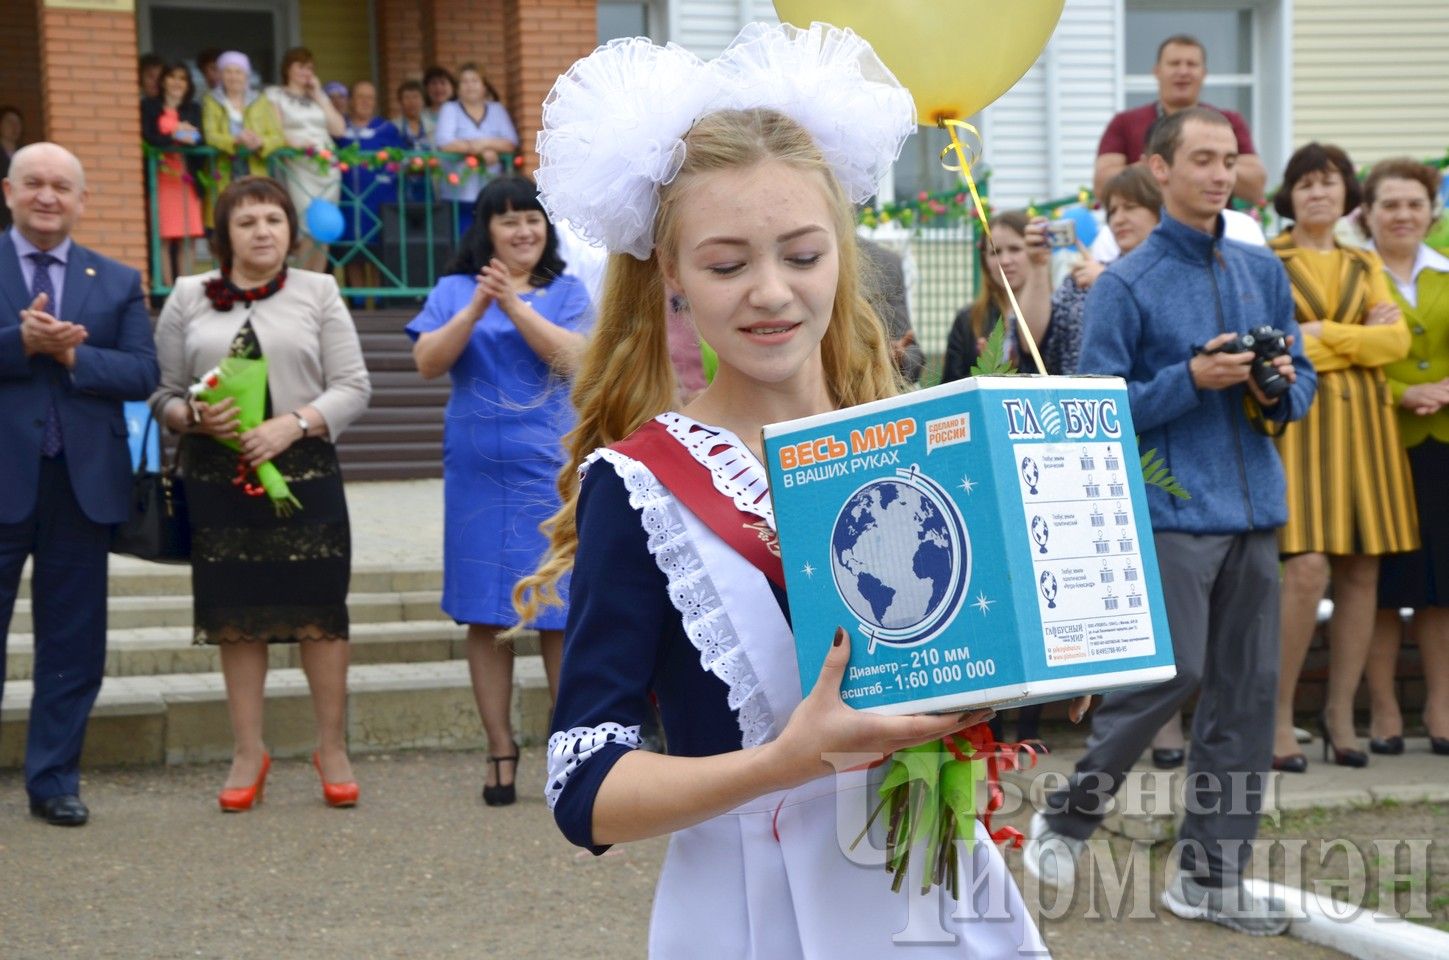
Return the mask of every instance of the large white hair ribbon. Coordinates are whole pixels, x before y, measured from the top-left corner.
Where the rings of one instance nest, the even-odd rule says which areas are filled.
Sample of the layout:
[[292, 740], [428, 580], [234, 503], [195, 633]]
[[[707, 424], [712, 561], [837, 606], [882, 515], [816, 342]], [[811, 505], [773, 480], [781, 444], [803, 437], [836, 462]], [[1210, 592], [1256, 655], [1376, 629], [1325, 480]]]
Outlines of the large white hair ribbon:
[[810, 132], [853, 203], [869, 198], [916, 124], [914, 101], [861, 37], [849, 30], [816, 23], [808, 29], [757, 23], [748, 25], [720, 56], [707, 64], [674, 43], [658, 46], [643, 38], [612, 41], [576, 63], [559, 78], [545, 102], [537, 148], [540, 164], [536, 177], [544, 207], [553, 219], [568, 219], [586, 238], [645, 260], [653, 249], [659, 188], [676, 177], [686, 155], [683, 139], [696, 120], [720, 109], [770, 108], [789, 116]]

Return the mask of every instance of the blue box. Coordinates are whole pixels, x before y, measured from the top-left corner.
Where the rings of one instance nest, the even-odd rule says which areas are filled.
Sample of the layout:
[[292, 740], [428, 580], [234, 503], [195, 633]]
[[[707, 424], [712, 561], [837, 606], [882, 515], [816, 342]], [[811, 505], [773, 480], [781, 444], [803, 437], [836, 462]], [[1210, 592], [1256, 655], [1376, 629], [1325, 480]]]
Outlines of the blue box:
[[143, 401], [126, 401], [123, 405], [128, 434], [128, 441], [133, 472], [141, 467], [143, 456], [147, 470], [160, 470], [160, 425], [150, 421], [150, 411], [147, 403]]
[[887, 714], [939, 712], [983, 705], [1021, 705], [1167, 680], [1175, 671], [1139, 458], [1124, 382], [1118, 377], [976, 377], [832, 413], [766, 426], [764, 442], [803, 690], [812, 689], [838, 624], [852, 631], [852, 656], [841, 690], [846, 702], [860, 709]]

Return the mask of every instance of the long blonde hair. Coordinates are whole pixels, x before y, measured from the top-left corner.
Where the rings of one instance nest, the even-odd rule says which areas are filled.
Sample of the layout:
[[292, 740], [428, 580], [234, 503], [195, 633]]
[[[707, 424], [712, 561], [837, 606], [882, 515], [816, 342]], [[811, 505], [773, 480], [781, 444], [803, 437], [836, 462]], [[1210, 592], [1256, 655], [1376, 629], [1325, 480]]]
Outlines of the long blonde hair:
[[684, 138], [687, 153], [677, 178], [661, 188], [655, 224], [655, 250], [645, 262], [623, 253], [610, 256], [599, 314], [573, 385], [572, 398], [578, 423], [564, 439], [569, 457], [557, 480], [562, 508], [540, 526], [551, 542], [539, 569], [516, 584], [512, 599], [522, 625], [531, 621], [543, 605], [561, 605], [557, 585], [572, 567], [578, 544], [575, 512], [580, 485], [579, 466], [593, 451], [625, 438], [643, 423], [674, 406], [677, 388], [668, 350], [663, 263], [671, 260], [677, 248], [679, 211], [692, 183], [703, 173], [748, 168], [771, 160], [820, 176], [835, 222], [840, 267], [831, 318], [820, 346], [825, 379], [833, 401], [842, 408], [896, 394], [899, 380], [888, 352], [883, 325], [862, 294], [853, 211], [839, 183], [807, 131], [784, 114], [768, 109], [716, 112], [699, 120]]

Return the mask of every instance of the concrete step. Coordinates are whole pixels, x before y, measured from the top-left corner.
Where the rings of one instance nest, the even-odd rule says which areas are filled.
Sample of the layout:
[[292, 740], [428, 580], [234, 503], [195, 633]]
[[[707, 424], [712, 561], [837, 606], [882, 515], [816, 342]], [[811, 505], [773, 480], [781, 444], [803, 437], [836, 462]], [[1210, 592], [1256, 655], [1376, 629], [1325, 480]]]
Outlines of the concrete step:
[[[158, 564], [113, 554], [110, 558], [108, 593], [110, 597], [131, 596], [160, 596], [189, 594], [191, 589], [190, 567], [183, 564]], [[354, 564], [350, 585], [352, 591], [370, 593], [430, 590], [440, 591], [442, 587], [442, 570], [438, 564], [398, 562], [389, 564]], [[21, 579], [19, 596], [26, 599], [31, 595], [30, 575], [28, 566]]]
[[[107, 640], [106, 675], [114, 677], [212, 672], [220, 669], [218, 646], [193, 644], [191, 627], [150, 627], [110, 631]], [[464, 658], [466, 654], [466, 628], [443, 620], [353, 624], [351, 635], [351, 659], [353, 664], [429, 662]], [[34, 634], [14, 634], [9, 637], [5, 675], [8, 682], [33, 678]], [[269, 649], [271, 668], [300, 667], [297, 644], [273, 644]], [[538, 654], [537, 635], [529, 631], [513, 643], [520, 655]]]
[[[223, 760], [231, 757], [231, 739], [223, 680], [219, 672], [106, 679], [92, 712], [83, 757], [83, 766], [169, 764]], [[356, 754], [414, 748], [474, 749], [485, 745], [465, 661], [353, 666], [349, 673], [348, 732], [350, 750]], [[285, 668], [268, 672], [265, 735], [270, 751], [278, 757], [308, 756], [315, 747], [315, 725], [306, 681], [301, 669]], [[521, 656], [516, 660], [512, 711], [519, 742], [532, 745], [546, 740], [551, 702], [540, 656]], [[7, 683], [0, 706], [0, 768], [17, 768], [22, 761], [32, 689], [30, 681]]]
[[[359, 592], [355, 590], [348, 595], [348, 607], [352, 623], [374, 623], [394, 621], [434, 621], [447, 619], [439, 607], [440, 593], [436, 590], [413, 590], [378, 592]], [[113, 631], [150, 627], [189, 627], [193, 624], [192, 599], [188, 589], [186, 593], [166, 595], [123, 595], [108, 597], [108, 629]], [[33, 632], [32, 601], [27, 598], [17, 601], [9, 630], [14, 634]]]

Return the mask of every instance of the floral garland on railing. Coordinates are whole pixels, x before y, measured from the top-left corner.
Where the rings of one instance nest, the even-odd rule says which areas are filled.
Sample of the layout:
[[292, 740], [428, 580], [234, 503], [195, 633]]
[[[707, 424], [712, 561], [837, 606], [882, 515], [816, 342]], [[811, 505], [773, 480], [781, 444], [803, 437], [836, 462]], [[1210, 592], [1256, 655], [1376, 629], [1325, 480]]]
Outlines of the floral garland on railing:
[[[334, 170], [344, 174], [354, 169], [412, 176], [434, 175], [453, 185], [479, 177], [490, 177], [486, 160], [478, 155], [405, 150], [397, 147], [365, 149], [360, 144], [350, 144], [338, 149], [310, 147], [301, 152], [316, 164], [320, 173], [327, 173]], [[507, 165], [512, 169], [521, 169], [523, 165], [522, 153], [500, 155], [509, 158]], [[460, 161], [463, 169], [443, 170], [444, 163], [455, 163]]]
[[[316, 165], [319, 173], [337, 172], [343, 174], [356, 170], [413, 176], [430, 175], [455, 186], [477, 177], [490, 178], [486, 160], [482, 156], [401, 149], [397, 147], [365, 149], [358, 144], [349, 144], [339, 149], [310, 147], [303, 150], [284, 148], [271, 152], [268, 157], [304, 157]], [[221, 156], [220, 152], [210, 147], [161, 148], [144, 143], [144, 151], [157, 156], [176, 154], [187, 156]], [[204, 169], [192, 174], [188, 172], [180, 174], [185, 182], [195, 181], [205, 190], [212, 191], [215, 186], [214, 178]], [[509, 169], [521, 171], [524, 161], [521, 153], [499, 155]], [[162, 165], [158, 165], [157, 175], [173, 175]], [[444, 164], [461, 163], [462, 169], [446, 169]], [[235, 156], [247, 156], [249, 151], [239, 150]]]

